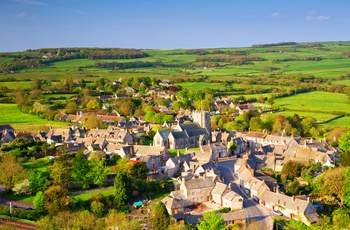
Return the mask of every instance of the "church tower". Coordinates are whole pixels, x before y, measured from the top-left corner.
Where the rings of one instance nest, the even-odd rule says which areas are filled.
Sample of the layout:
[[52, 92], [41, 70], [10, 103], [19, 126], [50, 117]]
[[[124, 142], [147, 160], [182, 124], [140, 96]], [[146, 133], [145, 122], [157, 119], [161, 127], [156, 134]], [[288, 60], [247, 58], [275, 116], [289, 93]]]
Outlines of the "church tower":
[[199, 110], [201, 111], [194, 111], [192, 112], [192, 116], [193, 122], [194, 122], [198, 123], [201, 127], [207, 129], [210, 137], [211, 135], [211, 126], [210, 117], [210, 113], [205, 111]]

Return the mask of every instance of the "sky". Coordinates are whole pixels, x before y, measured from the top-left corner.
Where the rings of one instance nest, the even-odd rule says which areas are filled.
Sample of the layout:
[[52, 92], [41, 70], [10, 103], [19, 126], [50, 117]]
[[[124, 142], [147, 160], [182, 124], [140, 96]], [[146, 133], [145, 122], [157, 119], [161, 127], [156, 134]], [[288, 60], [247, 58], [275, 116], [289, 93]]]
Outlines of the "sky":
[[150, 49], [203, 48], [238, 47], [248, 47], [254, 44], [261, 44], [285, 42], [350, 41], [350, 0], [295, 0], [291, 1], [281, 0], [117, 0], [0, 0], [0, 52], [15, 51], [24, 51], [28, 49], [70, 47], [104, 47]]

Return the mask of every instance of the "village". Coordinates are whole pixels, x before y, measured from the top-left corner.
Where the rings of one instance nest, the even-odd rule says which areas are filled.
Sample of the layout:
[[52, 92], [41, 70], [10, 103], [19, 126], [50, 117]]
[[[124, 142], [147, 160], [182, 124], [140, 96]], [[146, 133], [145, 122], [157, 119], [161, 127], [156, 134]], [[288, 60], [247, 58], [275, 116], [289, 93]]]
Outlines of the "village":
[[[108, 124], [111, 120], [119, 122], [115, 125], [110, 125], [105, 129], [86, 129], [73, 125], [65, 129], [51, 129], [47, 132], [31, 133], [16, 132], [10, 125], [1, 125], [0, 130], [2, 143], [8, 143], [18, 138], [24, 138], [40, 140], [52, 146], [64, 147], [67, 154], [82, 150], [87, 159], [93, 151], [101, 151], [106, 158], [111, 158], [115, 155], [135, 161], [140, 161], [145, 163], [149, 171], [148, 175], [155, 179], [174, 178], [174, 190], [162, 200], [168, 212], [178, 223], [198, 224], [203, 212], [214, 210], [218, 211], [225, 207], [230, 211], [222, 214], [227, 225], [236, 223], [245, 225], [247, 221], [261, 217], [262, 226], [272, 230], [273, 225], [272, 218], [276, 216], [282, 216], [300, 221], [308, 225], [317, 222], [319, 217], [311, 198], [304, 196], [288, 196], [281, 192], [276, 179], [265, 171], [281, 172], [284, 165], [290, 161], [320, 164], [323, 166], [334, 167], [338, 161], [339, 150], [329, 145], [327, 140], [303, 139], [299, 136], [288, 136], [284, 133], [270, 134], [266, 132], [228, 132], [224, 130], [211, 130], [210, 122], [211, 113], [202, 111], [192, 111], [186, 115], [179, 113], [175, 122], [166, 122], [161, 126], [166, 129], [157, 130], [150, 145], [143, 145], [144, 139], [141, 134], [145, 134], [152, 130], [152, 124], [145, 122], [142, 117], [131, 117], [129, 121], [117, 114], [97, 115]], [[80, 112], [76, 115], [68, 115], [68, 119], [75, 123], [84, 115]], [[249, 211], [252, 207], [256, 209], [256, 214]], [[244, 106], [249, 110], [252, 106]]]

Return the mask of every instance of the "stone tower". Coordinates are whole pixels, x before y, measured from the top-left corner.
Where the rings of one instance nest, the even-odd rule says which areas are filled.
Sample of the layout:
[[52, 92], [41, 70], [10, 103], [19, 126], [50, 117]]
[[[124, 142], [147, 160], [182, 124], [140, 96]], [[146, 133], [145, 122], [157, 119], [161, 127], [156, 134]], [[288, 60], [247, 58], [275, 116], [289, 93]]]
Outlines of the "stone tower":
[[192, 116], [193, 122], [197, 122], [202, 128], [206, 128], [209, 134], [210, 137], [211, 135], [211, 129], [210, 114], [211, 113], [207, 112], [201, 110], [199, 111], [194, 111], [192, 112]]

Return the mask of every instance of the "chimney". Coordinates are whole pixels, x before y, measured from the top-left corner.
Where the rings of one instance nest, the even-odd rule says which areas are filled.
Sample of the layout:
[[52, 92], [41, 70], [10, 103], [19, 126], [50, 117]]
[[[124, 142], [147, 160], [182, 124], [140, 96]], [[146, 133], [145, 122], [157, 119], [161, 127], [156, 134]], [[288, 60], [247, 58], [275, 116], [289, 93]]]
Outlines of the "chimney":
[[279, 193], [279, 186], [276, 186], [275, 188], [275, 192], [278, 193]]
[[310, 202], [310, 197], [307, 197], [307, 201]]
[[296, 201], [295, 200], [295, 196], [293, 194], [292, 198], [292, 202]]
[[251, 168], [250, 170], [252, 178], [253, 176], [254, 178], [254, 169]]
[[178, 149], [177, 153], [177, 157], [180, 157], [180, 151]]

